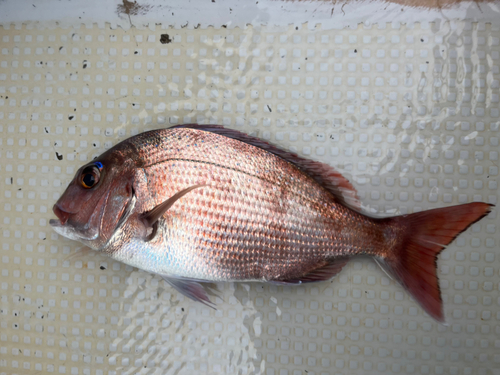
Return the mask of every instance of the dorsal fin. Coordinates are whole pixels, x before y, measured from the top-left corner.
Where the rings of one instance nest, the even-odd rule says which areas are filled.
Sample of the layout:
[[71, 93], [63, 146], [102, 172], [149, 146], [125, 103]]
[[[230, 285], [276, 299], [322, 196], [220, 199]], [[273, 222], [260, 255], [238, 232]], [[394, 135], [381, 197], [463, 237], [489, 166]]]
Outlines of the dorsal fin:
[[343, 175], [327, 164], [302, 158], [293, 153], [285, 151], [258, 138], [250, 136], [246, 134], [236, 130], [226, 128], [220, 125], [209, 125], [188, 124], [184, 125], [178, 125], [170, 128], [181, 128], [192, 129], [210, 132], [241, 141], [269, 152], [293, 164], [327, 190], [341, 203], [351, 208], [360, 211], [361, 205], [356, 191], [352, 185]]

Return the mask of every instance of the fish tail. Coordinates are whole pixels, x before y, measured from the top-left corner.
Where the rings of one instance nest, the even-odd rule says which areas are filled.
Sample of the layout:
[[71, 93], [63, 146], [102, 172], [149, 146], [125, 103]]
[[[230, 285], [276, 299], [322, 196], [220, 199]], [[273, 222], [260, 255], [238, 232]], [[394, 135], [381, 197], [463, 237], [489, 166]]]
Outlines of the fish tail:
[[437, 274], [437, 255], [462, 232], [489, 213], [494, 205], [483, 203], [471, 203], [447, 208], [440, 208], [396, 217], [388, 220], [388, 226], [399, 233], [393, 247], [387, 256], [378, 259], [386, 271], [397, 279], [409, 292], [428, 314], [440, 322], [444, 322], [443, 306]]

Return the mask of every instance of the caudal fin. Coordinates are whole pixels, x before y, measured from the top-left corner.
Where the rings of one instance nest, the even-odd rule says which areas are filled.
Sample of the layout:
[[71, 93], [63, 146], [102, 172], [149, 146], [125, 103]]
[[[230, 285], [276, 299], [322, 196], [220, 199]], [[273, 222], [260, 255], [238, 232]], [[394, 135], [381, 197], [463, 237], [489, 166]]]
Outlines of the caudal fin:
[[388, 222], [390, 226], [401, 233], [398, 237], [401, 239], [387, 257], [382, 260], [385, 269], [397, 279], [423, 308], [426, 312], [438, 321], [444, 322], [443, 308], [436, 267], [437, 255], [462, 232], [489, 213], [493, 206], [485, 203], [471, 203], [462, 205], [425, 211], [393, 218]]

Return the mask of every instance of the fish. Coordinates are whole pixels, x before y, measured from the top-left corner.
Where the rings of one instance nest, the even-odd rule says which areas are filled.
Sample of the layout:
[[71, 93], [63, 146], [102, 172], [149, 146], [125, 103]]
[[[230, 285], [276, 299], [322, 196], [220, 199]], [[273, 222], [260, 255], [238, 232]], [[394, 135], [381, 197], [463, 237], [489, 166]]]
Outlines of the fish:
[[214, 307], [208, 295], [207, 282], [264, 282], [282, 285], [298, 285], [329, 280], [339, 273], [350, 260], [362, 256], [370, 256], [392, 277], [400, 283], [429, 316], [444, 323], [444, 311], [436, 267], [438, 254], [468, 227], [488, 214], [494, 206], [483, 202], [477, 202], [384, 218], [374, 217], [363, 212], [357, 193], [348, 179], [329, 165], [303, 158], [260, 139], [223, 126], [187, 124], [145, 132], [122, 141], [79, 169], [52, 209], [57, 219], [50, 219], [50, 225], [58, 234], [81, 243], [113, 259], [160, 276], [175, 289], [189, 298]]

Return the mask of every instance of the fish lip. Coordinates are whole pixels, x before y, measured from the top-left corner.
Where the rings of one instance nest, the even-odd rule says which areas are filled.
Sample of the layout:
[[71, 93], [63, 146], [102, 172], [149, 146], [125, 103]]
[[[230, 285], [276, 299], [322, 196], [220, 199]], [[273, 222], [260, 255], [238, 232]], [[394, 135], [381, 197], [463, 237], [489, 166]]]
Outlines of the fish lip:
[[68, 221], [71, 215], [76, 213], [77, 212], [73, 212], [62, 209], [60, 205], [57, 202], [53, 207], [53, 211], [59, 220], [61, 224], [61, 225], [65, 225]]
[[71, 211], [67, 209], [63, 209], [59, 203], [57, 202], [56, 202], [53, 207], [53, 211], [55, 209], [57, 209], [69, 214], [74, 214], [78, 213], [78, 210], [73, 210]]
[[49, 225], [53, 227], [59, 227], [63, 226], [63, 225], [59, 219], [50, 219], [49, 221]]

